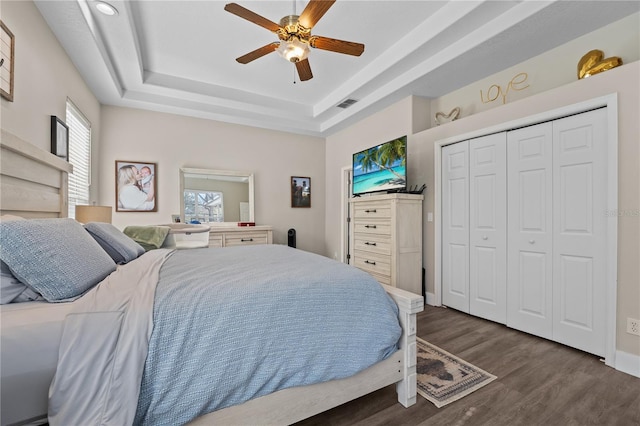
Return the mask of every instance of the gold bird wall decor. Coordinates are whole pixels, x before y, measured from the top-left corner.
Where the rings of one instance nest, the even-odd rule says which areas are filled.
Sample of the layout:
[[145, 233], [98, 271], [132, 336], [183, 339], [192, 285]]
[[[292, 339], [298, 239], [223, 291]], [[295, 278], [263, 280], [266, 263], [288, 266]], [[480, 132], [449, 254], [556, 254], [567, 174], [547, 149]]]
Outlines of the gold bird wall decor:
[[578, 79], [582, 79], [613, 68], [622, 65], [622, 59], [619, 57], [612, 57], [604, 59], [604, 53], [600, 50], [591, 50], [582, 57], [579, 62], [577, 68]]

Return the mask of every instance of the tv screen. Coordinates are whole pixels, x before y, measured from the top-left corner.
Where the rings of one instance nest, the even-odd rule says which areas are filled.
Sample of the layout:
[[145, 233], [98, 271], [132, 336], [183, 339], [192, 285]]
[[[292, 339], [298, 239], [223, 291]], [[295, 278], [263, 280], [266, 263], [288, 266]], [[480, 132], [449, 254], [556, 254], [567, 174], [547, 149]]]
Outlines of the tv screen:
[[393, 192], [402, 190], [406, 190], [406, 181], [407, 137], [404, 136], [370, 148], [357, 153], [353, 154], [353, 195], [355, 196], [366, 193], [384, 191]]

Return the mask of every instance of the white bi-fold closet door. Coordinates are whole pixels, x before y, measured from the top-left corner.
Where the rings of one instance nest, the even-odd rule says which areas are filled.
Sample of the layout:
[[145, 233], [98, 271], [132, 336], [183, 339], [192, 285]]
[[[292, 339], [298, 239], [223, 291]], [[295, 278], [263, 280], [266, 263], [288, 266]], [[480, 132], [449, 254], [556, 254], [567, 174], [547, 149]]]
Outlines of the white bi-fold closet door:
[[606, 112], [605, 108], [519, 129], [490, 135], [442, 147], [442, 304], [599, 355], [605, 354], [606, 240], [606, 192], [607, 173]]

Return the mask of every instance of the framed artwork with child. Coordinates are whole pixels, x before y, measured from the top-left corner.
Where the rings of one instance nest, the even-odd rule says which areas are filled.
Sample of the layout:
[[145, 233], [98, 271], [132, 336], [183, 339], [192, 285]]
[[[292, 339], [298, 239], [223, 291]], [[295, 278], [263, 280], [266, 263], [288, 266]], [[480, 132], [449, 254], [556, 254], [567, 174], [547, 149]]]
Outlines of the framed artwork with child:
[[131, 211], [138, 212], [157, 212], [157, 164], [148, 162], [124, 161], [116, 160], [116, 211], [121, 212]]

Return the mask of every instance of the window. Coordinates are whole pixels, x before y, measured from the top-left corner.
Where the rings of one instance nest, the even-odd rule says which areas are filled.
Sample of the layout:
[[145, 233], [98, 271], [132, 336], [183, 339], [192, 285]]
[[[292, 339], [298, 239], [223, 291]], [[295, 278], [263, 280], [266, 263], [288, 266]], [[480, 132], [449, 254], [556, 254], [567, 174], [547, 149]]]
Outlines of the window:
[[223, 200], [223, 196], [222, 192], [210, 191], [184, 190], [184, 197], [185, 222], [197, 221], [201, 223], [216, 222], [224, 222]]
[[67, 99], [66, 106], [66, 123], [69, 128], [69, 161], [73, 166], [73, 172], [69, 174], [68, 183], [68, 205], [69, 209], [68, 216], [75, 219], [75, 205], [89, 205], [89, 189], [91, 182], [91, 124], [78, 108], [73, 103], [71, 100]]

